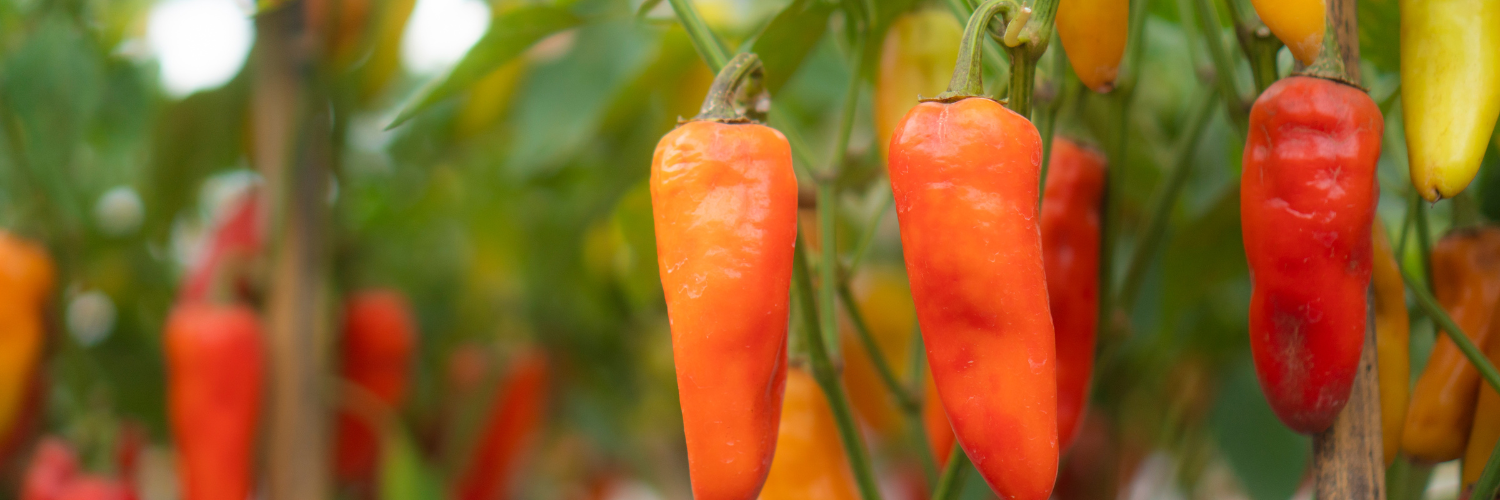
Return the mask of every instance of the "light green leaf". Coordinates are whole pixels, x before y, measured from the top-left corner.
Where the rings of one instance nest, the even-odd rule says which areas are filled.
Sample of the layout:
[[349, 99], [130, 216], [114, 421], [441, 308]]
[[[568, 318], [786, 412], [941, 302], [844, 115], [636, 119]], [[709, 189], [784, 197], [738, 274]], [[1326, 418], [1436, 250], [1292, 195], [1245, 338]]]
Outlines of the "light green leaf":
[[774, 95], [792, 77], [827, 30], [829, 18], [834, 10], [833, 4], [817, 0], [795, 0], [773, 18], [757, 37], [751, 50], [759, 55], [765, 70], [765, 86]]

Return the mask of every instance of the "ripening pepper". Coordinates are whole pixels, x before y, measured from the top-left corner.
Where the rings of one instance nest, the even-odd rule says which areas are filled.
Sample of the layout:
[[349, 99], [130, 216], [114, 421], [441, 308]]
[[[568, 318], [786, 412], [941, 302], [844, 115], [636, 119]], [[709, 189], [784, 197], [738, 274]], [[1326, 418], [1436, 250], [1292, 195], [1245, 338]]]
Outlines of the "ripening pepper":
[[1325, 2], [1321, 0], [1251, 0], [1255, 10], [1262, 21], [1288, 48], [1295, 57], [1304, 64], [1312, 64], [1322, 50], [1325, 25]]
[[1367, 319], [1367, 290], [1371, 276], [1372, 228], [1378, 188], [1374, 175], [1384, 121], [1376, 104], [1359, 88], [1316, 77], [1294, 76], [1277, 81], [1257, 99], [1251, 111], [1241, 182], [1241, 213], [1243, 238], [1252, 280], [1249, 326], [1252, 352], [1262, 390], [1281, 421], [1296, 432], [1313, 433], [1327, 429], [1347, 402], [1364, 342]]
[[1083, 147], [1065, 138], [1054, 138], [1048, 177], [1045, 184], [1041, 217], [1042, 246], [1050, 308], [1056, 338], [1058, 433], [1061, 449], [1066, 451], [1076, 435], [1087, 404], [1094, 359], [1099, 297], [1098, 276], [1100, 245], [1100, 222], [1105, 170], [1105, 157], [1097, 151]]
[[811, 374], [802, 368], [793, 366], [788, 369], [783, 406], [777, 440], [775, 457], [759, 499], [764, 500], [797, 500], [808, 499], [853, 500], [860, 497], [844, 450], [832, 412], [821, 388]]
[[[396, 290], [374, 289], [358, 293], [350, 297], [345, 305], [340, 368], [343, 380], [362, 389], [365, 396], [372, 397], [387, 411], [393, 411], [401, 405], [406, 393], [413, 351], [416, 341], [414, 325], [406, 299]], [[367, 479], [373, 471], [378, 451], [378, 436], [369, 419], [347, 409], [340, 410], [337, 417], [335, 470], [339, 479], [346, 481]]]
[[889, 140], [897, 124], [910, 108], [913, 99], [934, 96], [945, 89], [951, 74], [963, 28], [949, 12], [939, 9], [924, 9], [902, 15], [892, 22], [883, 41], [873, 94], [874, 118], [877, 144], [883, 154], [888, 150]]
[[1377, 221], [1374, 225], [1372, 269], [1377, 355], [1384, 459], [1387, 466], [1393, 463], [1399, 451], [1410, 396], [1410, 323], [1405, 297], [1405, 285], [1383, 224]]
[[176, 454], [179, 488], [185, 500], [244, 500], [250, 494], [253, 484], [252, 466], [262, 400], [266, 350], [259, 323], [253, 311], [243, 305], [218, 305], [205, 302], [179, 304], [169, 316], [164, 340], [168, 373], [168, 412]]
[[1112, 91], [1127, 41], [1129, 21], [1129, 0], [1061, 0], [1055, 19], [1057, 33], [1072, 67], [1082, 83], [1088, 88], [1100, 93]]
[[41, 246], [0, 229], [0, 433], [6, 433], [16, 425], [22, 411], [30, 381], [37, 373], [44, 347], [46, 332], [44, 309], [51, 296], [55, 275], [52, 260]]
[[[1461, 475], [1461, 485], [1465, 491], [1478, 481], [1500, 438], [1500, 394], [1487, 383], [1481, 382], [1471, 428], [1464, 458]], [[1486, 356], [1492, 364], [1500, 363], [1500, 341], [1489, 340], [1486, 350]]]
[[[1480, 380], [1478, 372], [1447, 335], [1439, 335], [1426, 365], [1413, 390], [1402, 436], [1402, 451], [1418, 461], [1435, 463], [1462, 458], [1471, 431]], [[1432, 282], [1437, 300], [1458, 326], [1483, 350], [1500, 325], [1491, 313], [1500, 299], [1500, 258], [1500, 227], [1479, 227], [1452, 232], [1440, 240], [1431, 250]]]
[[889, 171], [901, 233], [902, 248], [935, 386], [958, 442], [989, 485], [1001, 497], [1016, 500], [1040, 500], [1049, 497], [1058, 467], [1056, 358], [1037, 208], [1042, 147], [1039, 133], [1029, 120], [982, 94], [979, 59], [985, 27], [1003, 5], [992, 1], [977, 10], [966, 28], [949, 92], [915, 105], [895, 129], [889, 151]]
[[701, 500], [752, 499], [759, 491], [771, 466], [782, 403], [786, 369], [789, 292], [796, 232], [797, 188], [789, 144], [780, 132], [754, 122], [736, 112], [732, 101], [740, 84], [757, 85], [761, 65], [754, 54], [740, 54], [720, 72], [699, 115], [662, 137], [654, 153], [650, 184], [659, 267], [670, 323], [673, 353], [694, 497]]
[[[906, 380], [915, 322], [915, 313], [905, 275], [898, 269], [872, 266], [855, 275], [850, 284], [854, 298], [876, 344], [898, 380]], [[852, 327], [846, 321], [841, 335], [844, 357], [843, 379], [851, 404], [864, 423], [883, 437], [895, 437], [902, 431], [901, 418], [898, 408], [869, 354]]]
[[1402, 104], [1411, 180], [1418, 192], [1428, 201], [1455, 196], [1466, 188], [1476, 175], [1500, 111], [1500, 2], [1481, 0], [1401, 0], [1400, 66]]
[[541, 351], [529, 351], [520, 355], [513, 363], [495, 393], [482, 434], [470, 459], [468, 467], [458, 481], [453, 497], [459, 500], [490, 500], [498, 498], [510, 498], [523, 459], [536, 440], [540, 431], [547, 401], [548, 361]]

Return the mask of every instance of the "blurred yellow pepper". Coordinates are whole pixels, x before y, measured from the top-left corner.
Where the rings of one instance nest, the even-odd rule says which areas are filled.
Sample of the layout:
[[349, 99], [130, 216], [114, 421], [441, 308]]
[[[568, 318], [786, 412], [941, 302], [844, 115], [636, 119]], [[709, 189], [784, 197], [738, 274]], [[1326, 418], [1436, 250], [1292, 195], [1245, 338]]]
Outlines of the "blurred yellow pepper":
[[953, 72], [963, 28], [950, 12], [928, 9], [905, 14], [896, 19], [889, 28], [882, 45], [874, 95], [875, 141], [884, 158], [896, 125], [917, 102], [919, 97], [933, 97], [945, 90]]
[[1085, 86], [1097, 92], [1107, 92], [1112, 89], [1127, 42], [1129, 19], [1129, 0], [1061, 0], [1056, 17], [1056, 30], [1074, 71]]
[[1500, 3], [1492, 0], [1402, 0], [1400, 54], [1401, 94], [1411, 179], [1415, 188], [1428, 202], [1451, 197], [1463, 191], [1476, 175], [1500, 110]]
[[1385, 464], [1389, 467], [1398, 454], [1409, 401], [1410, 367], [1410, 321], [1405, 299], [1405, 286], [1384, 225], [1377, 220], [1374, 226], [1372, 272], [1379, 385], [1382, 413], [1383, 440]]
[[[873, 338], [898, 379], [905, 380], [915, 322], [915, 309], [905, 274], [898, 269], [871, 267], [858, 274], [851, 284], [853, 294]], [[900, 417], [894, 400], [881, 378], [873, 362], [847, 320], [841, 329], [841, 340], [845, 357], [844, 381], [852, 404], [862, 420], [881, 436], [891, 436], [901, 432]]]
[[1251, 0], [1254, 8], [1261, 20], [1288, 48], [1297, 60], [1309, 65], [1314, 61], [1321, 51], [1325, 27], [1325, 2], [1321, 0]]
[[812, 376], [802, 367], [791, 365], [788, 370], [781, 417], [774, 457], [769, 474], [759, 496], [760, 500], [800, 500], [807, 499], [852, 500], [858, 498], [856, 485], [830, 408], [822, 390]]

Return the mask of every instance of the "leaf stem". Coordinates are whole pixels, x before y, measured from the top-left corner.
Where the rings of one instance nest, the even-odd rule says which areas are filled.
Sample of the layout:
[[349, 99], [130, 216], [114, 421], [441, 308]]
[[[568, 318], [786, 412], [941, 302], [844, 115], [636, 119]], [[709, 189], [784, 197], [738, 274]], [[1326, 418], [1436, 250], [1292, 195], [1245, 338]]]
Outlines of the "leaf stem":
[[1413, 190], [1411, 200], [1415, 214], [1415, 224], [1419, 249], [1419, 258], [1424, 274], [1426, 289], [1430, 291], [1435, 290], [1432, 280], [1433, 274], [1431, 259], [1432, 239], [1429, 221], [1427, 204]]
[[959, 445], [955, 441], [946, 466], [932, 495], [932, 500], [953, 500], [959, 497], [962, 490], [965, 476], [970, 467], [970, 461]]
[[[984, 95], [982, 48], [991, 19], [998, 15], [1002, 16], [1002, 23], [1009, 23], [1009, 17], [1015, 15], [1018, 7], [1010, 0], [990, 0], [983, 4], [968, 18], [961, 40], [955, 67], [947, 90], [931, 100], [946, 102], [955, 102], [966, 98]], [[1012, 72], [1016, 70], [1013, 63]]]
[[1440, 330], [1453, 341], [1479, 372], [1484, 380], [1496, 391], [1500, 391], [1500, 373], [1484, 354], [1470, 339], [1439, 304], [1432, 294], [1406, 270], [1402, 269], [1402, 275], [1409, 289], [1413, 292], [1421, 309], [1436, 322]]
[[852, 278], [857, 271], [873, 245], [876, 233], [880, 223], [886, 214], [894, 204], [894, 194], [883, 197], [881, 204], [865, 227], [864, 233], [856, 245], [845, 269], [845, 281]]
[[898, 380], [893, 369], [873, 337], [854, 298], [852, 291], [847, 281], [840, 281], [838, 285], [839, 297], [851, 319], [857, 336], [872, 362], [881, 380], [891, 394], [900, 409], [904, 412], [909, 413], [920, 412], [920, 404]]
[[689, 0], [669, 0], [670, 4], [700, 55], [708, 64], [711, 70], [717, 73], [729, 60], [729, 52], [703, 20]]
[[1216, 75], [1215, 82], [1228, 110], [1230, 119], [1242, 141], [1248, 134], [1248, 116], [1246, 102], [1235, 83], [1235, 65], [1224, 43], [1217, 14], [1210, 0], [1193, 0], [1194, 17], [1198, 20], [1199, 29], [1208, 47]]

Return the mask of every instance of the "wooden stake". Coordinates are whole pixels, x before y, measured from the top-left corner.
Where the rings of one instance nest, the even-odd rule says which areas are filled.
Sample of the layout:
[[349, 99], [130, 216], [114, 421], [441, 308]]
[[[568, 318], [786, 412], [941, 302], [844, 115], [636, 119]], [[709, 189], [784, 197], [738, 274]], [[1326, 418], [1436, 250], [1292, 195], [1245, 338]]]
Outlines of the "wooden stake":
[[1374, 308], [1372, 303], [1369, 307], [1366, 336], [1358, 370], [1348, 403], [1331, 428], [1313, 436], [1313, 473], [1317, 500], [1382, 500], [1386, 498], [1382, 438], [1374, 314]]

